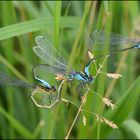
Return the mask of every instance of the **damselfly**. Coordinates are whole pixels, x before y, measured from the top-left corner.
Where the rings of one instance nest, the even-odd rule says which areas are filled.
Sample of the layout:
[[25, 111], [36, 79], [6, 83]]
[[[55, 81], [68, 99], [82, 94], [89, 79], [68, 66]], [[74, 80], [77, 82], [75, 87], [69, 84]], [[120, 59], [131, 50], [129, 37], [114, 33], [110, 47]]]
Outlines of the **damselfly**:
[[[108, 53], [109, 54], [101, 55], [93, 58], [88, 62], [90, 63], [94, 60], [104, 57], [109, 56], [109, 57], [116, 54], [120, 52], [122, 52], [133, 49], [140, 49], [140, 39], [126, 37], [122, 35], [117, 34], [112, 32], [108, 32], [100, 30], [95, 30], [89, 37], [89, 41], [90, 45], [99, 44], [98, 47], [92, 49], [95, 50], [102, 50], [106, 48], [104, 47], [106, 43], [110, 43], [108, 44], [112, 47], [111, 48]], [[130, 44], [132, 46], [130, 47], [124, 48], [120, 49], [116, 47], [120, 45], [124, 45], [126, 44]], [[92, 47], [94, 47], [93, 45]]]
[[[99, 47], [94, 49], [105, 49], [103, 48], [106, 42], [107, 43], [108, 41], [109, 45], [114, 46], [115, 47], [112, 47], [110, 53], [113, 52], [119, 52], [128, 50], [133, 49], [140, 49], [140, 39], [134, 38], [125, 37], [125, 36], [110, 32], [108, 32], [100, 30], [96, 30], [90, 35], [89, 39], [90, 43], [95, 44], [93, 43], [103, 45], [101, 46], [97, 46]], [[119, 49], [116, 47], [115, 46], [122, 45], [126, 45], [124, 44], [129, 44], [132, 46], [130, 47]]]
[[[75, 79], [79, 81], [80, 81], [80, 85], [83, 86], [85, 84], [90, 84], [92, 83], [94, 79], [93, 76], [90, 75], [89, 71], [90, 63], [89, 63], [85, 66], [84, 71], [80, 72], [77, 71], [72, 68], [70, 68], [67, 66], [67, 62], [58, 52], [53, 46], [45, 37], [41, 36], [37, 36], [35, 39], [36, 42], [38, 46], [33, 47], [33, 50], [37, 56], [41, 58], [47, 64], [41, 64], [34, 67], [33, 69], [35, 76], [36, 74], [35, 79], [40, 80], [41, 80], [37, 73], [39, 73], [36, 71], [43, 71], [47, 73], [48, 71], [54, 73], [56, 75], [60, 75], [58, 74], [64, 75], [64, 77], [70, 81]], [[66, 77], [66, 72], [68, 71], [68, 68], [70, 72]], [[49, 68], [48, 66], [49, 64]]]
[[24, 81], [8, 76], [3, 73], [0, 72], [0, 85], [2, 86], [6, 85], [10, 86], [14, 86], [22, 88], [27, 88], [32, 89], [31, 98], [35, 105], [39, 107], [44, 108], [50, 109], [51, 108], [59, 102], [60, 98], [61, 91], [62, 85], [62, 81], [61, 83], [58, 89], [58, 91], [55, 86], [50, 86], [50, 84], [48, 82], [44, 81], [39, 81], [43, 84], [42, 85], [38, 85], [24, 82]]

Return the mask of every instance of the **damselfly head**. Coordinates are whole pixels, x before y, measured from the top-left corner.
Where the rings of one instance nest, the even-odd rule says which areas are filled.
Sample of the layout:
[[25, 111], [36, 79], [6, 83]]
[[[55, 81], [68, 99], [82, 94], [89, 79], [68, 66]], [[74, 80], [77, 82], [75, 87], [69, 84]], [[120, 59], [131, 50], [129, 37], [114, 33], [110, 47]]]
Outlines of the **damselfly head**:
[[89, 83], [92, 84], [94, 80], [93, 76], [91, 75], [90, 74], [88, 80], [89, 78]]
[[77, 73], [76, 71], [71, 71], [69, 75], [68, 74], [68, 79], [73, 79], [74, 77]]
[[74, 75], [78, 72], [76, 71], [71, 71], [70, 74], [72, 75]]

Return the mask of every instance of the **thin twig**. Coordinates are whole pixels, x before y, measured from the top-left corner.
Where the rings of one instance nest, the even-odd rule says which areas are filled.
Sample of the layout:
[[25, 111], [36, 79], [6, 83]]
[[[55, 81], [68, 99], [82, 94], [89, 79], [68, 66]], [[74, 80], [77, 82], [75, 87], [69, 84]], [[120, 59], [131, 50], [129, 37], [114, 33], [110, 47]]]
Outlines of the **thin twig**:
[[[70, 128], [65, 138], [66, 139], [68, 139], [71, 132], [76, 121], [79, 115], [82, 110], [83, 105], [84, 107], [84, 103], [85, 102], [81, 101], [81, 104], [78, 111], [76, 115]], [[85, 94], [85, 98], [87, 96], [88, 92], [88, 90]]]
[[70, 128], [65, 138], [65, 140], [67, 140], [68, 139], [71, 132], [76, 121], [80, 113], [83, 106], [83, 104], [81, 104], [78, 111], [76, 115]]

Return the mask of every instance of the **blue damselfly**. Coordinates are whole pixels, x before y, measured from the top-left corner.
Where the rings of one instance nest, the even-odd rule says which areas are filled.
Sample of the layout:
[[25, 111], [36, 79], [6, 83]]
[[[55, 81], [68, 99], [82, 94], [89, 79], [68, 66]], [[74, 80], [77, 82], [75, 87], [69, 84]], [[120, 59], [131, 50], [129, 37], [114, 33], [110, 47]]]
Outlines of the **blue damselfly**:
[[[133, 49], [140, 49], [140, 39], [136, 38], [132, 38], [121, 35], [116, 33], [103, 31], [101, 30], [95, 30], [89, 37], [90, 48], [92, 44], [93, 50], [101, 50], [105, 49], [105, 44], [108, 43], [111, 47], [108, 53], [104, 55], [102, 55], [95, 57], [92, 59], [91, 59], [89, 63], [90, 63], [94, 60], [98, 59], [99, 58], [106, 57], [107, 55], [110, 56], [117, 54], [121, 52], [122, 52]], [[128, 45], [129, 43], [130, 47], [123, 48], [119, 49], [118, 46], [126, 45], [126, 44]], [[94, 45], [97, 44], [98, 44], [98, 46], [94, 48], [93, 44]]]
[[[90, 75], [89, 71], [90, 63], [89, 63], [85, 66], [84, 71], [80, 72], [75, 70], [75, 69], [68, 67], [67, 62], [58, 52], [53, 46], [45, 37], [41, 36], [37, 36], [35, 39], [37, 46], [33, 47], [33, 50], [37, 56], [41, 58], [46, 64], [41, 64], [34, 67], [33, 66], [33, 71], [36, 76], [35, 75], [35, 79], [42, 81], [41, 80], [43, 79], [40, 79], [37, 73], [37, 71], [42, 71], [44, 70], [47, 74], [47, 72], [51, 72], [55, 74], [56, 75], [61, 74], [65, 76], [68, 80], [69, 81], [76, 79], [76, 80], [80, 81], [80, 85], [83, 86], [85, 84], [90, 84], [92, 83], [94, 79], [92, 75]], [[70, 72], [66, 77], [66, 72], [68, 71], [68, 68]]]
[[62, 81], [61, 83], [58, 89], [58, 91], [55, 86], [50, 86], [50, 84], [49, 83], [45, 81], [41, 82], [43, 84], [41, 85], [37, 84], [27, 83], [23, 81], [9, 76], [1, 72], [0, 73], [0, 84], [2, 87], [6, 85], [8, 86], [12, 86], [21, 88], [25, 88], [32, 89], [31, 98], [35, 105], [39, 107], [44, 108], [50, 109], [51, 108], [59, 102], [60, 98], [61, 91], [62, 85]]
[[[89, 42], [92, 44], [99, 44], [101, 45], [97, 47], [99, 48], [95, 48], [96, 51], [96, 49], [100, 50], [104, 49], [104, 45], [108, 42], [111, 47], [112, 45], [111, 52], [115, 52], [124, 51], [132, 49], [140, 49], [140, 39], [136, 38], [132, 38], [121, 35], [116, 33], [103, 31], [101, 30], [95, 30], [89, 37]], [[126, 44], [130, 44], [132, 46], [130, 47], [120, 49], [116, 47], [118, 46], [123, 45], [125, 45]]]

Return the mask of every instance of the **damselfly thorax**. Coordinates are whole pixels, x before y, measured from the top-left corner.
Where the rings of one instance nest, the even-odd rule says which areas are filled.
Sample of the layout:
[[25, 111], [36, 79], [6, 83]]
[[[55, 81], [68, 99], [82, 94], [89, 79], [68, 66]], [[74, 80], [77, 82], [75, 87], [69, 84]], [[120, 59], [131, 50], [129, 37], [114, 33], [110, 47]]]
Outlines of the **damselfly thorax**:
[[51, 88], [40, 85], [37, 85], [35, 89], [41, 92], [45, 92], [43, 93], [47, 92], [46, 93], [48, 92], [53, 94], [55, 94], [53, 93], [57, 91], [55, 86], [52, 86]]

